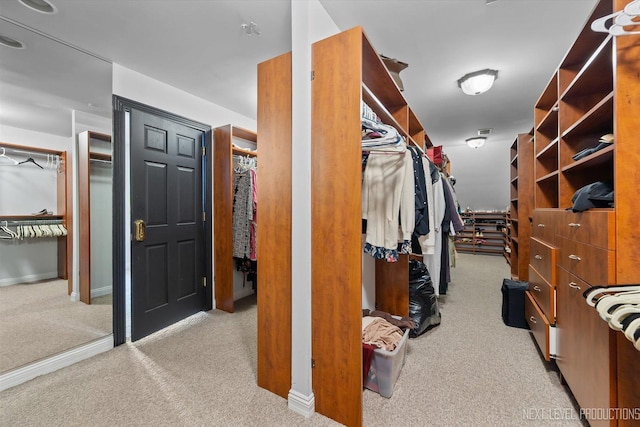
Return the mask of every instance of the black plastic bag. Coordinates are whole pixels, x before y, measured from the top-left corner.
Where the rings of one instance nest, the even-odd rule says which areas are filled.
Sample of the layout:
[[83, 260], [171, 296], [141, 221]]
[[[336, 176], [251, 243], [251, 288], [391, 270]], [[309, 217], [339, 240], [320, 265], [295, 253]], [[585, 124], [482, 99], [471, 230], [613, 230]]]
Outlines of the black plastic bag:
[[410, 330], [409, 337], [414, 338], [422, 334], [430, 327], [440, 324], [441, 320], [441, 315], [439, 309], [438, 302], [429, 272], [425, 264], [419, 261], [409, 260], [409, 317], [416, 322], [416, 327]]

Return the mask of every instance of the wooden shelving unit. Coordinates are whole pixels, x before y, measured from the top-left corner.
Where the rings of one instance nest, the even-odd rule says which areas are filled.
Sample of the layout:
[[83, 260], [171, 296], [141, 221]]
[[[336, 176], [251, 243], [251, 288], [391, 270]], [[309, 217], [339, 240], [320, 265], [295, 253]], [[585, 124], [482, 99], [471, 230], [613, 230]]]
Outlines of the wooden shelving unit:
[[[590, 29], [593, 21], [623, 9], [631, 0], [599, 0], [580, 33], [535, 105], [534, 111], [535, 123], [535, 190], [529, 273], [530, 284], [526, 313], [540, 349], [547, 358], [555, 357], [563, 377], [582, 408], [615, 408], [622, 401], [629, 407], [640, 407], [640, 398], [620, 395], [626, 387], [618, 388], [616, 383], [621, 374], [616, 372], [616, 335], [584, 301], [583, 292], [593, 286], [639, 283], [640, 232], [637, 226], [637, 192], [640, 182], [637, 171], [640, 160], [638, 133], [640, 110], [640, 35], [615, 36]], [[615, 207], [589, 209], [583, 212], [571, 212], [572, 198], [576, 191], [587, 184], [607, 180], [613, 181]], [[576, 161], [572, 157], [583, 149], [595, 147], [604, 134], [614, 134], [614, 144]], [[617, 426], [616, 420], [588, 419], [591, 426]], [[623, 372], [622, 377], [632, 377], [636, 372]]]
[[494, 212], [472, 211], [470, 212], [462, 212], [461, 215], [465, 226], [465, 230], [457, 234], [454, 241], [455, 245], [457, 251], [478, 254], [500, 255], [505, 253], [505, 248], [508, 242], [507, 231], [507, 212]]
[[511, 269], [511, 279], [528, 281], [529, 250], [529, 239], [531, 235], [531, 218], [533, 206], [534, 189], [533, 176], [533, 153], [534, 149], [533, 138], [533, 130], [529, 133], [518, 134], [510, 148], [510, 202], [507, 247], [510, 249], [506, 253]]
[[257, 156], [257, 152], [234, 146], [233, 141], [238, 138], [257, 144], [257, 133], [248, 130], [230, 125], [214, 128], [213, 143], [213, 171], [214, 177], [213, 182], [214, 202], [214, 258], [215, 296], [216, 308], [230, 313], [234, 312], [234, 284], [233, 273], [234, 269], [233, 254], [233, 239], [232, 226], [233, 204], [233, 153], [245, 156]]
[[27, 215], [20, 213], [0, 216], [0, 220], [56, 219], [62, 219], [64, 225], [67, 230], [67, 236], [57, 237], [58, 249], [58, 276], [59, 278], [68, 280], [68, 293], [71, 294], [73, 290], [72, 276], [70, 273], [73, 267], [72, 247], [73, 241], [73, 222], [72, 217], [73, 210], [71, 181], [67, 175], [67, 151], [62, 151], [15, 144], [0, 141], [0, 147], [4, 148], [7, 154], [15, 153], [28, 156], [30, 153], [34, 153], [48, 155], [54, 155], [59, 157], [59, 165], [57, 173], [56, 185], [57, 189], [57, 203], [55, 215], [38, 216], [40, 215]]

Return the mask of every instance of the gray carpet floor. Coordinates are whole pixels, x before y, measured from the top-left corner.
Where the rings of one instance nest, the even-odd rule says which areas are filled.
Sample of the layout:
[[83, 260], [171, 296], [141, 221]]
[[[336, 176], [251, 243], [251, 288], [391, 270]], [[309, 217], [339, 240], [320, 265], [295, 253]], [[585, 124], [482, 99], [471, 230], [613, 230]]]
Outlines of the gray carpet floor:
[[110, 334], [112, 330], [112, 317], [111, 294], [92, 299], [92, 304], [88, 305], [81, 302], [72, 302], [69, 297], [67, 280], [54, 279], [45, 281], [0, 287], [0, 373], [61, 352]]
[[[230, 315], [216, 310], [198, 314], [133, 344], [126, 344], [90, 359], [0, 393], [0, 426], [330, 426], [338, 424], [318, 413], [307, 419], [290, 411], [285, 400], [256, 386], [256, 319], [255, 300], [250, 297], [237, 303], [237, 313]], [[529, 331], [504, 326], [501, 319], [501, 281], [510, 273], [503, 257], [460, 254], [448, 293], [441, 301], [442, 323], [418, 338], [410, 340], [406, 362], [390, 400], [368, 390], [363, 395], [364, 426], [583, 426], [576, 418], [577, 409], [567, 390], [560, 382], [556, 369], [541, 358]]]

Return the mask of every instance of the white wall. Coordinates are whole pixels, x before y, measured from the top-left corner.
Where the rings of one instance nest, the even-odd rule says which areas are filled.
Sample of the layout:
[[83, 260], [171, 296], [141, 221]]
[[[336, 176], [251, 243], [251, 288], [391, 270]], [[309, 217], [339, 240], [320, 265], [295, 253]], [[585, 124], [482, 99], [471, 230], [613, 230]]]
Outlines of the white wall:
[[197, 121], [208, 124], [214, 127], [230, 124], [252, 130], [256, 130], [256, 120], [252, 119], [205, 100], [169, 85], [114, 63], [113, 68], [113, 93], [117, 95]]
[[311, 258], [312, 254], [311, 235], [311, 119], [311, 44], [339, 32], [339, 29], [318, 1], [301, 2], [292, 0], [292, 17], [291, 21], [292, 35], [292, 135], [293, 142], [292, 151], [292, 235], [296, 236], [292, 243], [292, 348], [291, 387], [288, 397], [289, 408], [308, 417], [315, 411], [315, 402], [313, 393], [311, 367], [309, 363], [312, 353], [311, 330]]
[[451, 175], [456, 178], [455, 189], [462, 211], [469, 207], [473, 210], [505, 210], [509, 202], [510, 193], [509, 192], [510, 170], [509, 147], [512, 141], [502, 144], [498, 143], [486, 144], [476, 150], [465, 145], [445, 146], [444, 150], [450, 159], [451, 163]]
[[[0, 166], [0, 215], [28, 215], [44, 209], [57, 213], [57, 171], [50, 169], [40, 169], [32, 165], [22, 166]], [[0, 286], [46, 279], [57, 277], [57, 238], [41, 238], [39, 239], [26, 239], [22, 241], [10, 240], [0, 240]], [[72, 138], [31, 131], [23, 129], [0, 125], [0, 140], [14, 144], [71, 152]], [[34, 156], [35, 160], [45, 166], [46, 157]], [[19, 161], [25, 160], [28, 155], [15, 155], [10, 156]]]

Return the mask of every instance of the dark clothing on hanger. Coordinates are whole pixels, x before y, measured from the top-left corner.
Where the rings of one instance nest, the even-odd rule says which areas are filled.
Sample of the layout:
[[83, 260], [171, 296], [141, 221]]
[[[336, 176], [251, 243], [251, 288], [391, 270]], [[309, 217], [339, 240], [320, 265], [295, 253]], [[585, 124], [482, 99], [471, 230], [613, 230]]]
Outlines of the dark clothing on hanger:
[[408, 146], [407, 148], [411, 153], [413, 165], [415, 193], [415, 223], [414, 234], [421, 236], [426, 235], [430, 232], [430, 227], [428, 215], [426, 178], [421, 155], [416, 147]]

